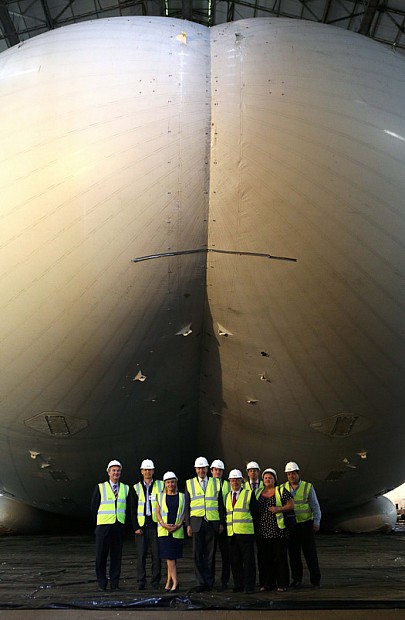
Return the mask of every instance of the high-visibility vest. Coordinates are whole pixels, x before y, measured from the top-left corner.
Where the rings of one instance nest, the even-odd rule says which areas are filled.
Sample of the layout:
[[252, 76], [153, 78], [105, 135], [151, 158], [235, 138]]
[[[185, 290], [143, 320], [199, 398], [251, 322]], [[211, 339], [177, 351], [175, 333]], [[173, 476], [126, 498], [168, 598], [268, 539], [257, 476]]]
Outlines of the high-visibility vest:
[[97, 516], [97, 525], [105, 525], [114, 524], [117, 520], [124, 525], [125, 521], [126, 503], [129, 490], [129, 486], [119, 482], [118, 489], [118, 495], [117, 500], [109, 482], [108, 481], [103, 483], [99, 483], [100, 498], [101, 498]]
[[[242, 484], [242, 488], [244, 488], [248, 490], [251, 490], [250, 482], [249, 478], [246, 482], [245, 479]], [[255, 493], [259, 490], [263, 490], [264, 488], [264, 484], [262, 480], [259, 480], [258, 483], [258, 487], [259, 488], [255, 489]]]
[[294, 510], [296, 517], [297, 523], [308, 521], [313, 519], [313, 513], [310, 507], [309, 502], [309, 494], [312, 487], [312, 484], [308, 482], [302, 481], [300, 483], [294, 494], [294, 489], [293, 491], [290, 484], [291, 483], [287, 481], [280, 489], [285, 488], [293, 495], [294, 503]]
[[231, 489], [231, 488], [230, 484], [228, 480], [222, 480], [222, 491], [223, 501], [225, 505], [226, 497]]
[[[276, 486], [275, 489], [276, 506], [279, 507], [283, 506], [281, 496], [283, 491], [283, 487], [281, 485], [280, 487]], [[276, 516], [278, 528], [283, 530], [285, 527], [284, 516], [283, 512], [272, 513]], [[256, 489], [255, 494], [258, 501], [263, 489]]]
[[206, 517], [207, 521], [218, 521], [219, 517], [218, 498], [220, 490], [220, 482], [218, 478], [208, 478], [205, 494], [200, 485], [198, 478], [196, 477], [186, 481], [187, 490], [190, 496], [190, 517]]
[[226, 499], [226, 511], [227, 533], [228, 537], [234, 534], [254, 534], [254, 528], [252, 516], [249, 507], [252, 491], [245, 489], [241, 489], [234, 507], [232, 504], [232, 491], [229, 492]]
[[[161, 519], [166, 525], [168, 522], [168, 509], [166, 500], [167, 494], [165, 493], [160, 493], [157, 500], [160, 508]], [[185, 505], [184, 494], [179, 492], [179, 503], [175, 523], [176, 525], [180, 524], [182, 518], [184, 514]], [[183, 527], [181, 527], [172, 533], [173, 537], [180, 539], [184, 539], [184, 531]], [[162, 526], [158, 522], [158, 536], [168, 536], [169, 531]]]
[[[140, 528], [144, 526], [145, 520], [145, 504], [146, 502], [144, 488], [142, 482], [139, 482], [134, 485], [134, 489], [138, 496], [138, 500], [137, 517]], [[154, 481], [150, 490], [149, 495], [151, 502], [151, 516], [153, 521], [157, 523], [156, 512], [156, 503], [157, 495], [163, 491], [163, 481], [158, 480]]]

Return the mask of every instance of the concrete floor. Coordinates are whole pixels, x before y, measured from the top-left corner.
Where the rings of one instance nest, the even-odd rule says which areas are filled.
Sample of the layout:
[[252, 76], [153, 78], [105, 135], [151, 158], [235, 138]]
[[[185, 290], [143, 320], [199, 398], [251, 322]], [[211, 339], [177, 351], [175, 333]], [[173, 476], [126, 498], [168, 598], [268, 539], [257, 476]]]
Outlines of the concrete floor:
[[184, 558], [178, 562], [180, 589], [175, 595], [153, 590], [137, 591], [135, 575], [135, 546], [130, 534], [125, 541], [122, 570], [121, 590], [98, 592], [94, 574], [94, 539], [92, 535], [57, 537], [44, 536], [0, 538], [0, 619], [25, 620], [47, 619], [86, 620], [119, 618], [125, 620], [136, 615], [139, 620], [161, 618], [174, 612], [176, 618], [240, 620], [244, 618], [293, 620], [321, 619], [364, 620], [405, 618], [405, 531], [389, 535], [319, 535], [317, 539], [322, 576], [322, 589], [314, 590], [308, 586], [282, 594], [256, 592], [252, 595], [234, 594], [230, 591], [198, 594], [192, 591], [195, 584], [190, 541], [185, 545]]

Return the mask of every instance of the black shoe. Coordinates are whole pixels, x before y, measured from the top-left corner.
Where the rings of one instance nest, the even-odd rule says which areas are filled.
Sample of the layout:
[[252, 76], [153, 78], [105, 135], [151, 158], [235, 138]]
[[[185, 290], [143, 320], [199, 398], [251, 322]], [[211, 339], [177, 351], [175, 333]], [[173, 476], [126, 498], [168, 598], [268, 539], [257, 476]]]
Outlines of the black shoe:
[[146, 584], [144, 583], [140, 583], [138, 586], [138, 590], [140, 591], [145, 590], [146, 586]]
[[320, 589], [321, 587], [320, 583], [314, 583], [316, 584], [312, 584], [311, 587], [314, 589]]
[[217, 591], [220, 592], [226, 591], [228, 589], [228, 585], [226, 584], [222, 584], [222, 585], [217, 587]]
[[235, 593], [242, 592], [243, 590], [243, 588], [241, 587], [236, 587], [238, 586], [234, 587], [233, 587], [232, 591]]
[[297, 580], [294, 580], [290, 583], [290, 587], [293, 588], [300, 588], [302, 586], [302, 582]]
[[111, 590], [119, 590], [120, 588], [118, 584], [113, 584], [115, 585], [111, 585]]
[[199, 585], [201, 586], [198, 586], [193, 590], [197, 593], [201, 593], [205, 591], [205, 586]]
[[99, 585], [98, 588], [99, 586], [99, 590], [104, 591], [106, 591], [106, 586]]
[[252, 594], [254, 593], [254, 589], [246, 589], [243, 591], [247, 594]]

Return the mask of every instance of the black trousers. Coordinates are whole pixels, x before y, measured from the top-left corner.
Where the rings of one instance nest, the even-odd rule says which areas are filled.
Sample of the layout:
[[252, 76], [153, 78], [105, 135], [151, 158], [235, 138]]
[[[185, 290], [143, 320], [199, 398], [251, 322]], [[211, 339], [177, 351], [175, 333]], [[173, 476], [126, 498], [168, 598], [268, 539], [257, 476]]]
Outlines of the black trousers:
[[287, 549], [287, 538], [257, 538], [258, 561], [259, 579], [259, 586], [273, 591], [276, 587], [287, 588], [289, 584], [289, 571]]
[[221, 558], [221, 586], [227, 586], [230, 578], [230, 567], [229, 546], [227, 532], [225, 528], [222, 534], [216, 533], [215, 542], [214, 558], [213, 567], [213, 573], [215, 576], [215, 557], [217, 549], [219, 547]]
[[319, 585], [321, 577], [316, 547], [315, 536], [313, 528], [313, 520], [299, 523], [294, 527], [289, 529], [288, 549], [292, 579], [295, 581], [302, 581], [303, 577], [303, 565], [301, 555], [302, 550], [310, 575], [310, 580], [313, 585]]
[[108, 554], [110, 558], [109, 574], [111, 587], [118, 587], [121, 570], [122, 551], [124, 534], [124, 525], [117, 521], [111, 525], [98, 525], [95, 530], [96, 538], [96, 575], [98, 584], [101, 588], [105, 589], [107, 585], [107, 573], [106, 569]]
[[145, 585], [146, 581], [146, 560], [148, 552], [150, 550], [151, 560], [151, 585], [154, 587], [158, 587], [161, 579], [161, 560], [159, 554], [157, 527], [155, 523], [151, 521], [146, 523], [141, 529], [142, 529], [143, 534], [135, 534], [137, 557], [137, 579], [138, 585]]
[[199, 531], [193, 533], [193, 554], [195, 566], [195, 573], [197, 582], [200, 586], [212, 588], [214, 584], [214, 575], [213, 570], [214, 562], [215, 540], [216, 532], [212, 523], [203, 520]]
[[233, 579], [235, 588], [242, 590], [254, 590], [256, 579], [255, 550], [254, 552], [255, 539], [254, 535], [248, 534], [234, 534], [228, 538], [229, 543], [230, 561]]

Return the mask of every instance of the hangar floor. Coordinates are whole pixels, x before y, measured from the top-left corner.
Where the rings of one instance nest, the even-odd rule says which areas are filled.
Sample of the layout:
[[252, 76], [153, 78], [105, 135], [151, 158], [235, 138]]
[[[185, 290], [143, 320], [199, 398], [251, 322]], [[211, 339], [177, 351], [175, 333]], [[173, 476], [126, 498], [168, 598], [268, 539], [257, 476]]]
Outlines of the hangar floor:
[[[309, 586], [282, 594], [256, 592], [252, 595], [233, 594], [231, 589], [224, 592], [196, 593], [190, 541], [185, 544], [184, 559], [177, 561], [181, 589], [173, 595], [153, 590], [137, 591], [135, 573], [135, 547], [130, 533], [125, 541], [120, 590], [102, 592], [98, 590], [94, 574], [94, 540], [93, 535], [61, 536], [4, 537], [0, 539], [0, 620], [7, 618], [33, 620], [38, 618], [76, 620], [92, 619], [131, 618], [136, 612], [137, 618], [160, 619], [172, 612], [188, 620], [217, 618], [233, 620], [251, 617], [253, 610], [255, 620], [278, 616], [285, 620], [313, 619], [344, 620], [405, 617], [405, 530], [399, 530], [389, 535], [319, 535], [317, 539], [322, 576], [322, 588], [314, 591]], [[166, 570], [163, 562], [163, 576]]]

